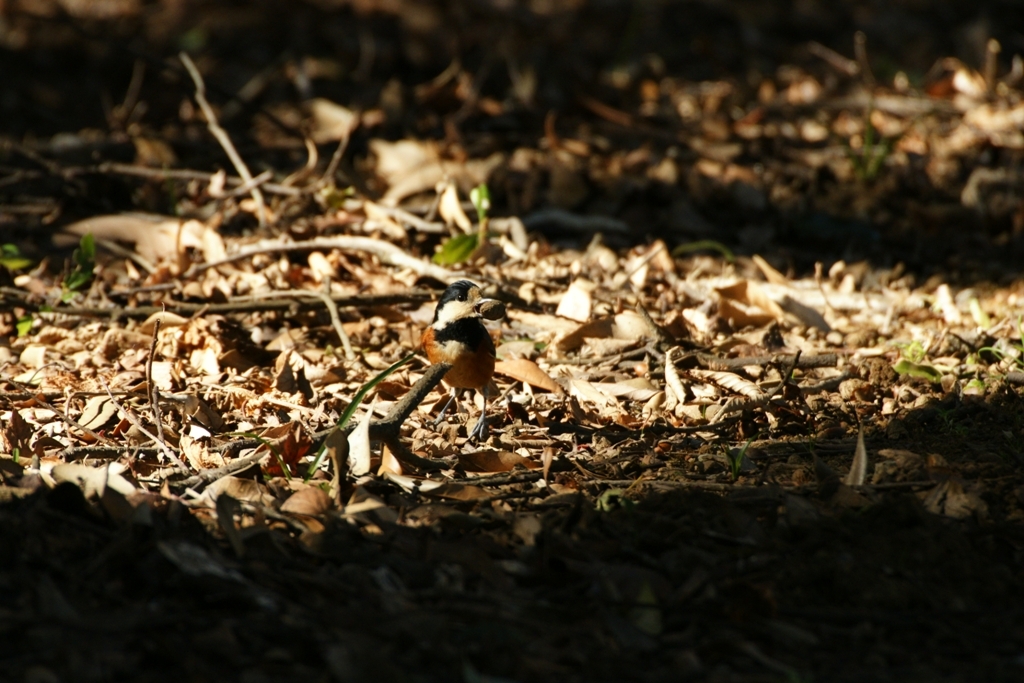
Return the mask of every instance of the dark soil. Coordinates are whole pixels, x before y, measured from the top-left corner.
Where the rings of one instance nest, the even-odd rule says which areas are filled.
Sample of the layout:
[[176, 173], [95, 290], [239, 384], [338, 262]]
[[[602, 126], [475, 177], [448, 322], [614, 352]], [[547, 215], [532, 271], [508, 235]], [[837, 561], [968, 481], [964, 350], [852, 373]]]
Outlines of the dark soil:
[[[27, 683], [126, 681], [733, 681], [1024, 681], [1024, 412], [1020, 387], [1007, 383], [979, 398], [950, 396], [870, 425], [868, 447], [941, 455], [944, 463], [851, 502], [815, 470], [814, 453], [840, 473], [849, 467], [858, 421], [856, 407], [834, 416], [824, 407], [806, 434], [760, 446], [758, 478], [719, 488], [682, 479], [639, 486], [608, 498], [580, 477], [577, 493], [499, 505], [422, 503], [379, 481], [368, 485], [401, 519], [325, 517], [322, 532], [267, 518], [246, 529], [240, 557], [214, 522], [163, 497], [123, 518], [68, 484], [0, 504], [0, 679]], [[907, 157], [877, 178], [841, 179], [829, 164], [809, 165], [808, 153], [846, 144], [786, 138], [717, 139], [715, 120], [733, 123], [756, 108], [765, 77], [784, 86], [787, 67], [815, 76], [829, 97], [807, 104], [767, 103], [759, 115], [764, 123], [826, 118], [872, 86], [841, 74], [807, 50], [811, 40], [852, 58], [855, 31], [865, 31], [876, 81], [887, 86], [900, 70], [922, 90], [942, 80], [928, 71], [947, 56], [981, 70], [988, 38], [1001, 41], [1000, 74], [1024, 48], [1017, 2], [574, 2], [110, 2], [109, 17], [87, 3], [18, 0], [0, 5], [0, 236], [37, 260], [67, 257], [48, 242], [53, 230], [85, 216], [121, 211], [182, 212], [182, 188], [105, 171], [104, 162], [140, 163], [140, 139], [166, 142], [177, 167], [211, 172], [231, 165], [188, 108], [193, 87], [173, 55], [186, 46], [206, 75], [210, 99], [235, 111], [224, 123], [256, 171], [292, 172], [306, 163], [301, 134], [275, 107], [316, 95], [362, 110], [388, 110], [378, 129], [356, 131], [340, 169], [344, 181], [372, 197], [384, 191], [368, 160], [370, 137], [437, 139], [448, 154], [463, 160], [526, 148], [546, 154], [533, 170], [504, 169], [491, 179], [497, 215], [523, 215], [552, 206], [620, 219], [630, 232], [606, 238], [616, 248], [663, 238], [670, 246], [711, 238], [743, 254], [763, 253], [781, 270], [800, 275], [844, 257], [923, 282], [930, 276], [982, 288], [1017, 281], [1024, 245], [1021, 150], [985, 144], [946, 160], [951, 168], [927, 175], [927, 158]], [[1016, 172], [973, 209], [960, 201], [966, 182], [979, 166]], [[693, 169], [706, 160], [764, 171], [757, 184], [710, 180]], [[284, 206], [278, 231], [313, 231], [319, 209], [313, 201]], [[699, 448], [668, 435], [671, 447], [658, 466], [685, 469]], [[711, 115], [683, 126], [668, 121], [687, 92]], [[559, 139], [587, 145], [563, 176], [550, 145]], [[530, 98], [513, 102], [511, 65], [536, 75]], [[251, 214], [225, 215], [223, 235], [258, 234]], [[584, 247], [590, 238], [539, 226], [548, 245]], [[954, 125], [944, 99], [919, 120], [931, 131]], [[455, 60], [477, 81], [431, 82]], [[663, 158], [678, 162], [679, 178], [665, 182], [651, 172]], [[699, 82], [732, 84], [714, 109]], [[236, 95], [261, 74], [269, 79], [251, 100]], [[948, 501], [970, 494], [968, 514], [951, 515]], [[123, 108], [134, 68], [146, 74]], [[602, 471], [610, 481], [638, 474], [628, 468]], [[507, 102], [500, 114], [489, 114], [479, 100]], [[886, 392], [893, 377], [864, 377]], [[616, 443], [627, 438], [613, 427], [603, 436]], [[320, 160], [330, 159], [334, 145], [320, 145]], [[429, 254], [429, 236], [412, 246]], [[931, 497], [945, 485], [948, 502]]]

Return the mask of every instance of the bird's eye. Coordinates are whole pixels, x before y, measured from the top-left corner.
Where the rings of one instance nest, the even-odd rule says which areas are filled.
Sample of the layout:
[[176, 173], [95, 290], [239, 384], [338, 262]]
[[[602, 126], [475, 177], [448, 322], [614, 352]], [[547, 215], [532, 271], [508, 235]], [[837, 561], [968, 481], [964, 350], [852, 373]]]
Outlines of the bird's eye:
[[458, 300], [461, 302], [465, 302], [467, 300], [468, 296], [468, 292], [464, 291], [460, 291], [458, 296]]

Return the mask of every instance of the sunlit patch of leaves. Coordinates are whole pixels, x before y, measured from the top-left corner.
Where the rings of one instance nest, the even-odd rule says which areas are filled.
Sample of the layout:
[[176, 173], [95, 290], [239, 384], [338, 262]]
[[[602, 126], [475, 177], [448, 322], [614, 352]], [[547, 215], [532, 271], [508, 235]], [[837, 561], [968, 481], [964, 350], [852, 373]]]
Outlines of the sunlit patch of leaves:
[[[409, 354], [384, 370], [362, 386], [354, 396], [337, 423], [335, 429], [340, 430], [344, 429], [355, 413], [361, 403], [373, 388], [415, 357], [415, 354]], [[305, 480], [307, 481], [313, 476], [320, 465], [327, 451], [326, 440], [319, 449], [308, 469]]]

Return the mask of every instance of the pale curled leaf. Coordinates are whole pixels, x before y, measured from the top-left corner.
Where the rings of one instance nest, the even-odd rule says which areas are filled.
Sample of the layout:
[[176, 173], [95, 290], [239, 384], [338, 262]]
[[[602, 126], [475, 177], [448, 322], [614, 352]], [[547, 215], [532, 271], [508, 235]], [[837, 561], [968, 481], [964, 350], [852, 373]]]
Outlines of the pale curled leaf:
[[135, 486], [119, 474], [120, 466], [108, 465], [97, 467], [92, 467], [77, 463], [62, 463], [54, 466], [51, 473], [54, 480], [59, 483], [68, 482], [75, 484], [81, 489], [84, 497], [102, 496], [104, 491], [109, 488], [123, 495], [130, 495], [136, 491]]
[[215, 481], [206, 488], [201, 499], [213, 506], [220, 495], [225, 494], [241, 502], [248, 502], [256, 505], [273, 506], [274, 498], [263, 485], [252, 479], [247, 479], [229, 475]]
[[311, 138], [318, 144], [322, 144], [346, 139], [359, 124], [359, 117], [352, 111], [325, 98], [315, 98], [308, 102], [310, 134]]
[[711, 382], [724, 389], [732, 391], [757, 401], [764, 400], [765, 396], [758, 386], [752, 382], [733, 373], [721, 371], [694, 369], [689, 371], [689, 375], [706, 382]]
[[863, 430], [858, 430], [858, 437], [851, 468], [844, 482], [847, 486], [858, 486], [862, 485], [866, 482], [866, 478], [868, 465], [868, 456], [864, 441]]
[[86, 429], [93, 430], [97, 430], [101, 428], [112, 418], [117, 414], [117, 407], [109, 397], [104, 395], [92, 396], [83, 408], [83, 412], [78, 421]]
[[438, 212], [448, 226], [457, 225], [463, 232], [468, 233], [472, 230], [472, 223], [462, 208], [460, 202], [456, 188], [453, 184], [448, 184], [442, 191], [438, 206]]
[[408, 475], [385, 472], [384, 478], [396, 484], [408, 493], [419, 492], [427, 492], [439, 486], [441, 482]]
[[774, 284], [783, 285], [788, 285], [790, 281], [787, 277], [772, 266], [762, 257], [758, 254], [754, 254], [751, 258], [755, 264], [761, 271], [767, 281]]
[[510, 451], [489, 449], [466, 453], [462, 453], [458, 455], [459, 464], [468, 472], [481, 472], [486, 473], [507, 472], [519, 466], [529, 469], [538, 469], [537, 463]]
[[454, 500], [465, 501], [477, 500], [490, 497], [491, 493], [479, 486], [469, 485], [452, 482], [448, 482], [432, 488], [430, 491], [425, 491], [426, 495]]
[[604, 407], [608, 407], [616, 405], [617, 401], [611, 396], [601, 392], [590, 382], [580, 379], [569, 379], [570, 395], [571, 395], [581, 400]]
[[352, 475], [358, 477], [370, 472], [371, 466], [371, 445], [369, 435], [369, 429], [376, 402], [375, 397], [370, 407], [363, 416], [356, 428], [349, 434], [348, 439], [349, 450], [348, 459], [349, 470]]
[[642, 378], [631, 380], [627, 380], [620, 382], [606, 382], [592, 383], [592, 386], [599, 391], [613, 397], [636, 401], [646, 401], [659, 392], [657, 388], [651, 385], [649, 381]]
[[682, 355], [682, 351], [680, 347], [672, 347], [666, 354], [665, 368], [666, 388], [667, 399], [666, 402], [666, 409], [673, 410], [676, 405], [685, 403], [686, 399], [686, 391], [679, 376], [678, 370], [675, 365], [675, 358]]
[[300, 515], [315, 516], [324, 514], [333, 508], [333, 502], [329, 494], [317, 485], [303, 485], [288, 498], [281, 506], [280, 511]]
[[556, 310], [556, 315], [580, 322], [586, 322], [590, 319], [592, 307], [592, 299], [591, 294], [595, 288], [594, 284], [582, 278], [577, 278], [572, 283], [562, 298]]
[[202, 252], [206, 261], [211, 262], [222, 259], [226, 253], [223, 241], [218, 233], [196, 220], [183, 221], [175, 217], [134, 213], [96, 216], [65, 226], [63, 230], [76, 236], [91, 234], [97, 239], [133, 243], [139, 256], [151, 266], [164, 261], [176, 262], [186, 249], [195, 249]]
[[560, 395], [564, 393], [560, 385], [534, 362], [527, 359], [521, 358], [517, 359], [499, 361], [495, 363], [495, 372], [513, 379], [550, 392]]

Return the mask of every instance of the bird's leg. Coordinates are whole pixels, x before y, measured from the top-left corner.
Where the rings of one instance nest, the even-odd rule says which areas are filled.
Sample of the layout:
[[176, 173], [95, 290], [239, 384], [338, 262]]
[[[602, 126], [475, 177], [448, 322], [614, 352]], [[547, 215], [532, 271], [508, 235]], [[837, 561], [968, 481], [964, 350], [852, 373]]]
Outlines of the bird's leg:
[[487, 432], [487, 417], [488, 395], [488, 387], [485, 386], [480, 390], [483, 397], [483, 408], [479, 419], [469, 435], [469, 439], [474, 439], [482, 441], [486, 438]]
[[437, 426], [443, 419], [446, 412], [453, 402], [455, 402], [457, 397], [457, 389], [451, 386], [449, 398], [448, 398], [434, 422], [434, 426]]

